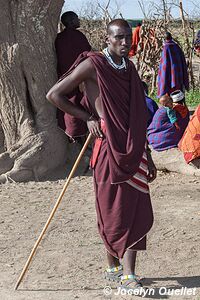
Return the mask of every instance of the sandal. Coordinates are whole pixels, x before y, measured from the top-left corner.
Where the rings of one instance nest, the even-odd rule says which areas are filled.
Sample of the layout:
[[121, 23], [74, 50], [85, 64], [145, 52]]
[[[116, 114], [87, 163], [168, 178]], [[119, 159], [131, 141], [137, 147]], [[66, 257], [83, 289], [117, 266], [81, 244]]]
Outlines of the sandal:
[[104, 273], [104, 278], [110, 281], [120, 282], [121, 281], [121, 277], [123, 274], [123, 266], [121, 265], [117, 266], [119, 267], [107, 268]]
[[141, 282], [140, 283], [140, 279], [139, 276], [132, 274], [131, 275], [127, 275], [121, 276], [121, 283], [120, 288], [123, 289], [128, 290], [126, 291], [131, 290], [136, 290], [143, 289], [143, 286]]

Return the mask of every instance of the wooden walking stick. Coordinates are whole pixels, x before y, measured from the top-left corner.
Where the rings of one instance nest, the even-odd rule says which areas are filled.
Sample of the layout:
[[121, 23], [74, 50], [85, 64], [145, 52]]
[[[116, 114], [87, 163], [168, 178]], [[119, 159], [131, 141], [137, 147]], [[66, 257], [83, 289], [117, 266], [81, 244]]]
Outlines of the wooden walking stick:
[[61, 201], [68, 186], [73, 175], [76, 170], [83, 155], [87, 147], [91, 140], [92, 135], [91, 132], [88, 136], [86, 141], [76, 160], [72, 169], [62, 190], [50, 215], [43, 229], [34, 246], [25, 265], [17, 282], [15, 286], [15, 289], [16, 291], [21, 282], [26, 272], [35, 253], [37, 248], [51, 221]]

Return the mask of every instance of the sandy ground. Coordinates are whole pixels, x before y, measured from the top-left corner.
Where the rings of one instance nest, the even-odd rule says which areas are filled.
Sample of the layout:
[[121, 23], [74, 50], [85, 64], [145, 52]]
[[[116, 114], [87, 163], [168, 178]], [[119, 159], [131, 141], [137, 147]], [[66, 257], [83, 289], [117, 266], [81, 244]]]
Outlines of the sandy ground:
[[[30, 300], [35, 299], [46, 300], [64, 300], [79, 299], [83, 300], [102, 299], [141, 299], [141, 297], [126, 295], [113, 295], [117, 292], [116, 285], [104, 280], [102, 275], [106, 264], [104, 248], [97, 231], [92, 178], [90, 173], [88, 176], [74, 177], [44, 237], [25, 277], [18, 290], [14, 292], [14, 287], [33, 246], [43, 227], [53, 207], [64, 184], [65, 180], [40, 182], [18, 183], [10, 183], [0, 186], [0, 200], [1, 206], [0, 211], [0, 300]], [[139, 253], [137, 263], [137, 273], [145, 277], [145, 285], [152, 289], [151, 294], [145, 298], [150, 299], [200, 299], [200, 213], [200, 186], [199, 178], [172, 173], [159, 172], [157, 180], [151, 184], [151, 193], [155, 216], [155, 223], [148, 237], [148, 251]], [[166, 287], [169, 292], [173, 293], [182, 287], [186, 288], [181, 296], [160, 295], [166, 291], [159, 289]], [[195, 295], [188, 295], [190, 287]], [[106, 296], [105, 292], [112, 294]], [[105, 286], [109, 287], [104, 291]]]

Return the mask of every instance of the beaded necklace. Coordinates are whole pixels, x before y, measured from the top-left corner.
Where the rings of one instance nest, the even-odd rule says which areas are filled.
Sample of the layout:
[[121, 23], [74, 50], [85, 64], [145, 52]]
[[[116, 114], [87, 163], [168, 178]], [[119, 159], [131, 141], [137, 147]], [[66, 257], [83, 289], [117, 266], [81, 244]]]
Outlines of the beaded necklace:
[[126, 63], [124, 57], [122, 57], [122, 63], [119, 65], [114, 62], [108, 50], [108, 48], [104, 48], [106, 49], [103, 49], [103, 53], [105, 56], [107, 60], [113, 68], [117, 69], [118, 70], [125, 68], [126, 70]]

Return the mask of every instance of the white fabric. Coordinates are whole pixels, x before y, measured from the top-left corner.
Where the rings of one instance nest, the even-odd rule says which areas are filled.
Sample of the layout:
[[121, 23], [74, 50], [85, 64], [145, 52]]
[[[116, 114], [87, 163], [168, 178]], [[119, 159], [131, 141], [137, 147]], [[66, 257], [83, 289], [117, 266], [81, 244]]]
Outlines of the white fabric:
[[185, 95], [184, 94], [181, 90], [177, 90], [173, 92], [170, 94], [170, 95], [174, 103], [178, 102], [184, 99]]

